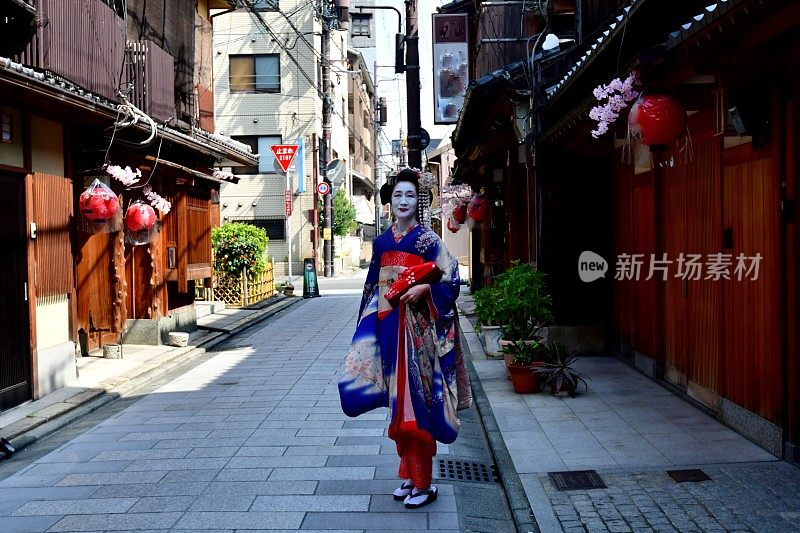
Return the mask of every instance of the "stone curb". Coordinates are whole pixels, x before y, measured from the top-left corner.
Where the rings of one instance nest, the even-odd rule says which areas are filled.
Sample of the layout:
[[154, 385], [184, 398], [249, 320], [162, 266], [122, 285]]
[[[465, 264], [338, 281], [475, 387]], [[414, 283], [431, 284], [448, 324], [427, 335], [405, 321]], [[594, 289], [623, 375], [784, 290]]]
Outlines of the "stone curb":
[[46, 407], [0, 430], [0, 436], [9, 440], [16, 449], [20, 450], [107, 404], [112, 402], [145, 383], [169, 372], [178, 366], [198, 358], [244, 330], [285, 309], [302, 300], [302, 298], [285, 298], [242, 320], [236, 322], [228, 332], [212, 332], [196, 345], [191, 345], [184, 348], [176, 348], [153, 358], [147, 363], [137, 368], [101, 382], [98, 388], [86, 389], [63, 401]]
[[522, 482], [514, 466], [513, 462], [493, 413], [492, 409], [481, 382], [472, 362], [466, 339], [462, 337], [462, 348], [465, 352], [465, 359], [467, 363], [474, 401], [482, 422], [499, 475], [501, 484], [504, 490], [510, 506], [515, 526], [518, 532], [525, 533], [542, 533], [536, 522]]

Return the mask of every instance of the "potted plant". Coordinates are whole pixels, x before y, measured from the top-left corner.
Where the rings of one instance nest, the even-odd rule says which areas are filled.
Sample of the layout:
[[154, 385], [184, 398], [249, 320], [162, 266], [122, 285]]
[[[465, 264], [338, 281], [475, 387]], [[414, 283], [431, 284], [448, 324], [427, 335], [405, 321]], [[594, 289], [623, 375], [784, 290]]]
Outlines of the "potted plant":
[[539, 387], [539, 378], [534, 366], [537, 364], [538, 356], [541, 349], [541, 345], [537, 340], [531, 341], [513, 341], [503, 348], [503, 353], [511, 356], [512, 361], [508, 368], [514, 391], [520, 394], [528, 394], [536, 392]]
[[502, 307], [502, 294], [499, 288], [495, 285], [490, 285], [480, 289], [473, 294], [475, 306], [475, 312], [479, 320], [478, 331], [482, 333], [486, 354], [492, 356], [497, 356], [500, 352], [499, 342], [501, 333], [500, 326], [503, 320], [504, 314]]
[[[545, 275], [533, 264], [513, 261], [510, 268], [496, 277], [496, 284], [502, 293], [501, 300], [503, 301], [509, 322], [515, 322], [519, 330], [526, 333], [531, 326], [544, 325], [552, 320], [551, 305], [551, 296], [546, 292]], [[513, 334], [513, 328], [508, 330]], [[513, 337], [508, 340], [518, 340]]]
[[573, 350], [561, 343], [546, 343], [542, 351], [547, 359], [534, 370], [543, 382], [545, 386], [550, 387], [555, 395], [573, 395], [577, 389], [579, 383], [583, 383], [588, 392], [588, 385], [585, 380], [589, 378], [572, 367], [578, 358]]
[[505, 349], [515, 343], [526, 342], [535, 342], [539, 345], [545, 340], [541, 334], [543, 325], [537, 321], [530, 320], [521, 313], [517, 313], [507, 323], [500, 327], [501, 333], [501, 338], [499, 342], [501, 351], [503, 352], [506, 366], [508, 379], [512, 379], [507, 367], [513, 363], [513, 358], [511, 350]]

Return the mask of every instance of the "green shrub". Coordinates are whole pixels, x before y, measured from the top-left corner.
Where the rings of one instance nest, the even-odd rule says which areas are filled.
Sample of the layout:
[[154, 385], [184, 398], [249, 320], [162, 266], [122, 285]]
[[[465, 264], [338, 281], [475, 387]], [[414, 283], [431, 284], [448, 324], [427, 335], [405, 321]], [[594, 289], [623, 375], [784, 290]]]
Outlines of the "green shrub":
[[356, 209], [347, 197], [343, 188], [340, 188], [336, 193], [333, 199], [333, 233], [338, 236], [344, 237], [349, 235], [357, 228], [356, 217]]
[[[357, 228], [356, 215], [356, 209], [348, 198], [344, 189], [342, 187], [336, 191], [332, 201], [333, 219], [332, 224], [333, 226], [332, 231], [334, 235], [342, 237], [348, 236]], [[321, 198], [318, 205], [318, 221], [320, 232], [324, 226], [324, 202]]]
[[532, 264], [513, 261], [511, 267], [496, 277], [495, 282], [502, 294], [501, 299], [505, 302], [506, 320], [503, 324], [503, 338], [514, 340], [536, 338], [541, 328], [552, 320], [551, 305], [551, 296], [546, 292], [545, 275]]
[[490, 326], [501, 326], [507, 319], [508, 313], [505, 307], [505, 302], [502, 297], [502, 290], [496, 285], [488, 285], [473, 293], [476, 317], [480, 320], [479, 325]]
[[245, 267], [252, 275], [260, 274], [264, 269], [268, 238], [264, 229], [245, 223], [226, 223], [220, 227], [212, 229], [212, 247], [214, 254], [214, 269], [240, 276]]

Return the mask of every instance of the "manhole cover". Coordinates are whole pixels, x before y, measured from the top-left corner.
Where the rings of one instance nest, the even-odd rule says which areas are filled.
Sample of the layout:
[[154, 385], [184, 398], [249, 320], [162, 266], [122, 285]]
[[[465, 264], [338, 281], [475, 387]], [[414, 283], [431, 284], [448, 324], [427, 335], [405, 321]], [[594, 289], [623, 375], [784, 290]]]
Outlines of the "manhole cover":
[[558, 491], [581, 490], [587, 490], [607, 488], [601, 477], [593, 470], [584, 470], [582, 471], [573, 471], [549, 472], [548, 475], [556, 487]]
[[441, 479], [448, 479], [460, 481], [491, 483], [500, 481], [495, 466], [482, 463], [454, 460], [439, 460], [439, 473], [438, 477]]
[[691, 482], [699, 482], [712, 480], [702, 469], [685, 469], [683, 470], [671, 470], [667, 472], [670, 477], [678, 483]]

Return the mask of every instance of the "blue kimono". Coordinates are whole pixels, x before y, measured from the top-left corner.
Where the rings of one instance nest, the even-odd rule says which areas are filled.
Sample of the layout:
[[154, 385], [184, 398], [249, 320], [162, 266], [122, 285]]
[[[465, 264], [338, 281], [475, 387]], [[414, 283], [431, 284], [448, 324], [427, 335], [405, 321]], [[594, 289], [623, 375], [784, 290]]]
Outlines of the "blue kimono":
[[[396, 441], [400, 452], [404, 440], [413, 437], [430, 442], [435, 452], [435, 441], [450, 443], [456, 439], [460, 424], [455, 411], [471, 406], [471, 390], [461, 348], [458, 318], [455, 303], [460, 287], [458, 264], [445, 248], [440, 238], [429, 228], [418, 224], [405, 235], [399, 235], [393, 226], [373, 241], [373, 255], [366, 281], [356, 329], [346, 361], [346, 374], [339, 384], [341, 405], [345, 413], [352, 417], [382, 406], [391, 407], [390, 438]], [[431, 291], [416, 304], [399, 304], [395, 309], [384, 296], [401, 271], [407, 268], [431, 261], [443, 272], [440, 281], [430, 284]]]

